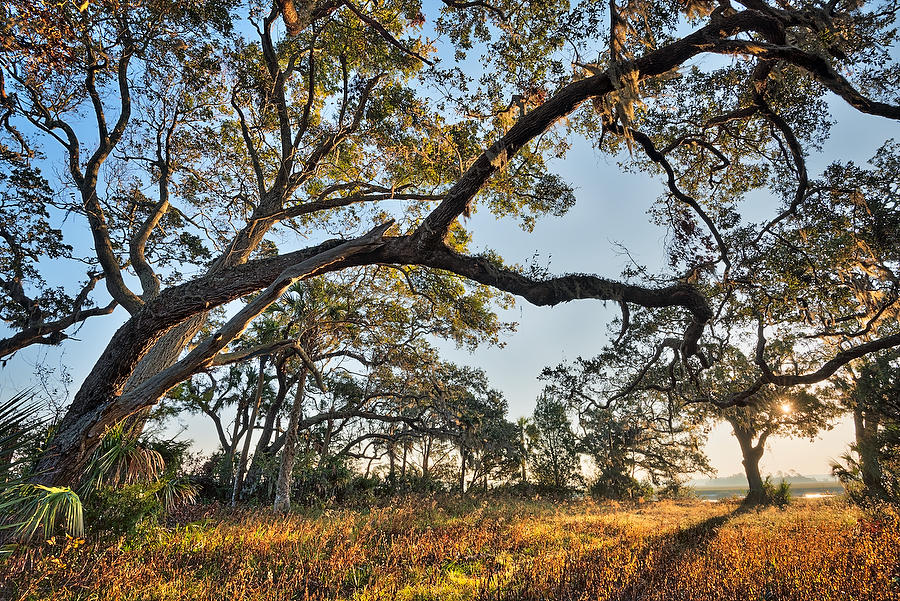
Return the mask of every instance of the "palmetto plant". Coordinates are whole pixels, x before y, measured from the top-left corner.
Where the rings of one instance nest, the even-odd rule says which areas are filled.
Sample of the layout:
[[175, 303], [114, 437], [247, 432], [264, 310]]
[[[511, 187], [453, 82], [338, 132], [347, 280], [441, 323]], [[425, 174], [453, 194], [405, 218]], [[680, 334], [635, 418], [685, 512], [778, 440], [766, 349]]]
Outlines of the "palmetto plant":
[[[33, 447], [42, 421], [38, 418], [39, 406], [26, 391], [0, 403], [0, 540], [27, 542], [39, 535], [49, 538], [61, 525], [70, 536], [81, 537], [84, 531], [82, 498], [88, 498], [95, 489], [102, 486], [116, 487], [142, 483], [151, 484], [147, 493], [154, 494], [167, 512], [179, 504], [194, 502], [197, 494], [197, 488], [185, 478], [161, 477], [165, 465], [161, 454], [145, 445], [123, 422], [108, 429], [87, 468], [78, 493], [67, 487], [45, 486], [28, 482], [34, 474], [30, 470], [31, 458], [27, 450]], [[13, 548], [8, 546], [0, 550], [0, 554]]]
[[118, 487], [136, 484], [150, 484], [146, 492], [154, 494], [166, 511], [171, 511], [176, 505], [195, 502], [197, 495], [197, 487], [186, 478], [164, 475], [165, 461], [160, 453], [146, 445], [137, 432], [134, 431], [123, 421], [107, 429], [85, 472], [79, 492], [87, 499], [98, 487]]
[[23, 451], [32, 444], [41, 420], [37, 418], [39, 406], [27, 391], [16, 395], [0, 404], [0, 534], [0, 538], [28, 541], [40, 532], [49, 537], [61, 522], [68, 533], [74, 536], [81, 536], [83, 532], [82, 504], [78, 495], [67, 487], [49, 487], [29, 483], [28, 457]]
[[2, 527], [12, 529], [15, 538], [28, 542], [39, 532], [46, 538], [52, 535], [57, 526], [61, 523], [68, 533], [79, 538], [84, 532], [82, 503], [78, 495], [67, 487], [49, 487], [35, 484], [21, 483], [4, 489], [0, 498], [0, 515], [9, 517]]
[[118, 486], [157, 481], [166, 466], [160, 453], [144, 445], [137, 434], [123, 421], [107, 429], [88, 465], [79, 492], [83, 495], [89, 495], [91, 491], [100, 486]]
[[850, 500], [856, 503], [865, 505], [874, 501], [888, 501], [896, 504], [900, 502], [900, 480], [894, 470], [884, 470], [877, 481], [877, 487], [867, 487], [863, 474], [863, 468], [860, 462], [858, 445], [852, 443], [849, 450], [841, 455], [838, 460], [831, 461], [831, 472], [843, 485]]
[[37, 403], [32, 401], [30, 394], [26, 391], [18, 394], [0, 404], [0, 483], [11, 485], [18, 481], [25, 460], [22, 455], [22, 451], [29, 442], [28, 435], [33, 432], [37, 422], [36, 418], [39, 407]]
[[166, 512], [171, 512], [176, 506], [187, 504], [192, 504], [195, 502], [199, 492], [197, 486], [187, 478], [182, 477], [163, 478], [157, 496]]

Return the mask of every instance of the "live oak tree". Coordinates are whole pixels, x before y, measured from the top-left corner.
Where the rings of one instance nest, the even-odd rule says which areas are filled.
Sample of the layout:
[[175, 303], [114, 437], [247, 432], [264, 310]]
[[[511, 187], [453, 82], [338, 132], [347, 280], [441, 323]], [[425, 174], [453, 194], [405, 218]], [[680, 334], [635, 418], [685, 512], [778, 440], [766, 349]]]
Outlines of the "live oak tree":
[[[746, 502], [755, 504], [767, 501], [759, 464], [771, 437], [800, 437], [812, 439], [821, 431], [829, 429], [843, 411], [830, 387], [757, 385], [758, 369], [752, 358], [754, 338], [752, 328], [740, 327], [744, 318], [724, 312], [699, 352], [716, 360], [706, 369], [694, 373], [676, 357], [666, 362], [658, 361], [671, 337], [671, 317], [659, 312], [637, 311], [631, 316], [630, 326], [618, 344], [608, 346], [597, 357], [543, 370], [542, 377], [550, 382], [549, 388], [579, 409], [584, 451], [593, 457], [598, 469], [597, 492], [615, 496], [625, 494], [634, 486], [633, 475], [637, 468], [655, 484], [679, 485], [683, 474], [712, 471], [702, 448], [711, 423], [728, 422], [739, 445], [749, 489]], [[781, 364], [801, 362], [804, 358], [783, 342], [768, 352], [782, 351]]]
[[[806, 385], [825, 380], [855, 358], [900, 344], [896, 323], [896, 248], [888, 234], [897, 192], [888, 172], [837, 164], [817, 179], [805, 163], [829, 129], [828, 97], [874, 119], [898, 120], [895, 3], [722, 1], [536, 2], [444, 2], [438, 6], [403, 0], [364, 4], [343, 0], [254, 2], [143, 0], [43, 4], [11, 0], [0, 9], [0, 97], [6, 145], [27, 161], [41, 153], [65, 172], [53, 181], [54, 207], [91, 229], [93, 249], [71, 256], [88, 264], [85, 287], [65, 287], [72, 303], [51, 309], [39, 281], [23, 269], [20, 288], [41, 307], [9, 320], [14, 336], [38, 332], [31, 342], [58, 340], [85, 316], [93, 282], [101, 277], [112, 300], [130, 314], [82, 383], [41, 464], [44, 482], [74, 480], [105, 428], [153, 405], [166, 391], [214, 362], [236, 336], [298, 279], [361, 265], [419, 266], [447, 271], [545, 306], [583, 298], [619, 303], [626, 327], [631, 308], [669, 309], [670, 332], [645, 359], [676, 362], [689, 380], [718, 360], [706, 341], [723, 315], [756, 334], [755, 380], [719, 405], [742, 404], [765, 387]], [[546, 159], [565, 152], [571, 135], [583, 135], [664, 183], [653, 217], [671, 229], [670, 268], [654, 277], [639, 269], [622, 281], [580, 274], [545, 277], [504, 265], [493, 253], [471, 255], [464, 217], [479, 209], [517, 218], [529, 229], [545, 213], [563, 213], [575, 200], [569, 185], [548, 171]], [[184, 353], [212, 309], [256, 293], [214, 333]], [[762, 224], [741, 216], [759, 194], [768, 194], [779, 206]], [[841, 237], [881, 231], [883, 243], [842, 254]], [[817, 220], [849, 217], [849, 228], [820, 228]], [[889, 193], [880, 210], [859, 214], [884, 192]], [[879, 156], [894, 169], [889, 149]]]
[[749, 504], [763, 503], [767, 501], [760, 465], [767, 443], [772, 436], [814, 438], [821, 430], [830, 429], [836, 412], [825, 407], [809, 392], [794, 390], [780, 393], [771, 389], [757, 394], [748, 407], [734, 407], [724, 410], [720, 417], [729, 424], [741, 450], [742, 463], [748, 484], [748, 491], [745, 502]]
[[852, 413], [855, 439], [849, 452], [843, 456], [844, 463], [833, 463], [833, 471], [847, 486], [852, 497], [861, 501], [897, 500], [900, 496], [900, 370], [897, 351], [867, 357], [856, 362], [849, 374], [834, 383], [844, 407]]
[[[831, 429], [833, 420], [842, 412], [827, 388], [812, 389], [797, 387], [780, 390], [772, 386], [765, 386], [753, 394], [746, 405], [729, 407], [713, 414], [712, 418], [723, 420], [729, 424], [741, 450], [742, 462], [748, 483], [748, 493], [745, 501], [750, 505], [768, 501], [759, 465], [771, 437], [802, 437], [813, 439], [820, 431]], [[736, 391], [749, 387], [748, 378], [751, 372], [751, 362], [737, 350], [733, 350], [728, 359], [721, 361], [708, 372], [702, 385], [708, 395], [726, 399]]]

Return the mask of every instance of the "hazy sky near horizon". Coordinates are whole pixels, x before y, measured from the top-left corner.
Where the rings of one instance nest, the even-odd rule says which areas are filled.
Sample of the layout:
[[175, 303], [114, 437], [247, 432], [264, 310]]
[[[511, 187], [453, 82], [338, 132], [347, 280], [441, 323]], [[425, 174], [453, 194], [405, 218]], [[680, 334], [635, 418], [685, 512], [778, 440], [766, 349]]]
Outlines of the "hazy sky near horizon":
[[[623, 172], [615, 158], [598, 154], [586, 140], [576, 140], [566, 158], [555, 163], [556, 171], [572, 184], [578, 200], [571, 212], [560, 218], [549, 217], [538, 221], [533, 233], [524, 233], [513, 219], [497, 219], [484, 210], [474, 214], [467, 224], [474, 233], [473, 250], [495, 249], [508, 263], [529, 263], [533, 257], [555, 275], [578, 271], [616, 278], [630, 259], [622, 252], [623, 247], [639, 262], [655, 272], [664, 264], [666, 231], [650, 224], [646, 211], [663, 190], [662, 179]], [[505, 339], [505, 348], [481, 348], [472, 353], [443, 344], [444, 358], [484, 369], [494, 386], [507, 396], [512, 418], [531, 413], [542, 384], [537, 378], [543, 367], [596, 354], [608, 340], [607, 325], [617, 312], [616, 305], [605, 306], [597, 301], [574, 301], [557, 307], [534, 307], [519, 299], [514, 309], [502, 313], [502, 319], [519, 323], [517, 331]], [[42, 365], [54, 369], [64, 365], [74, 380], [69, 390], [70, 399], [115, 330], [127, 318], [121, 307], [112, 316], [91, 319], [73, 338], [57, 348], [33, 347], [18, 353], [0, 370], [0, 398], [7, 398], [12, 392], [39, 384], [35, 372]], [[812, 156], [809, 161], [811, 175], [816, 176], [828, 162], [852, 160], [864, 163], [887, 138], [900, 138], [900, 124], [878, 117], [862, 116], [833, 99], [836, 123], [822, 153]], [[841, 454], [852, 437], [852, 427], [845, 419], [814, 441], [773, 439], [762, 461], [763, 472], [795, 470], [805, 474], [827, 473], [829, 461]], [[742, 471], [738, 446], [727, 427], [714, 428], [706, 448], [712, 465], [722, 476]], [[199, 446], [209, 449], [218, 444], [211, 425], [204, 418], [191, 419], [189, 435]], [[85, 226], [69, 224], [66, 232], [90, 240]], [[746, 208], [751, 216], [758, 210], [768, 208], [764, 199]], [[96, 303], [105, 303], [103, 290]], [[758, 211], [761, 219], [770, 212]]]

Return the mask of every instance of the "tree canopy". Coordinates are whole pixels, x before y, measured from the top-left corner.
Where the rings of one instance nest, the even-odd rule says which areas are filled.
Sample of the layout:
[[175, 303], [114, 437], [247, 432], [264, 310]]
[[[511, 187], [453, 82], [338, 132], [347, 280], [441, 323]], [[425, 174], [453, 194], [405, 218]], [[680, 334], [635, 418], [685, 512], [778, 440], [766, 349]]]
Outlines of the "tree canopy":
[[[372, 264], [459, 276], [454, 285], [475, 299], [489, 287], [542, 306], [586, 298], [617, 303], [622, 309], [620, 346], [634, 343], [632, 317], [650, 313], [663, 321], [650, 340], [639, 337], [637, 379], [666, 364], [676, 384], [693, 382], [726, 357], [733, 341], [751, 350], [752, 372], [746, 387], [714, 402], [723, 407], [745, 404], [764, 388], [814, 384], [868, 353], [898, 346], [896, 210], [900, 164], [892, 141], [878, 149], [869, 168], [838, 159], [819, 175], [806, 166], [831, 127], [830, 102], [841, 102], [872, 119], [900, 119], [895, 1], [768, 2], [764, 0], [464, 2], [297, 0], [258, 2], [145, 0], [39, 3], [11, 0], [0, 9], [0, 91], [3, 162], [0, 267], [4, 297], [0, 315], [13, 333], [0, 343], [4, 356], [33, 343], [59, 343], [80, 323], [114, 310], [93, 301], [101, 279], [113, 302], [129, 314], [79, 388], [40, 467], [45, 482], [73, 480], [108, 426], [148, 409], [168, 390], [220, 360], [243, 331], [298, 280]], [[660, 181], [661, 193], [649, 218], [669, 229], [668, 266], [659, 272], [637, 267], [624, 274], [545, 274], [505, 264], [495, 252], [472, 253], [468, 218], [476, 209], [519, 221], [526, 231], [545, 215], [564, 213], [576, 200], [570, 185], [549, 168], [552, 157], [565, 155], [574, 136], [584, 136], [628, 168]], [[70, 244], [53, 223], [64, 216], [91, 230], [92, 245]], [[73, 279], [56, 288], [41, 277], [47, 261], [64, 261]], [[247, 301], [212, 328], [210, 312], [244, 297]], [[774, 209], [760, 222], [748, 208], [763, 198]], [[45, 180], [37, 166], [47, 162], [60, 174]]]

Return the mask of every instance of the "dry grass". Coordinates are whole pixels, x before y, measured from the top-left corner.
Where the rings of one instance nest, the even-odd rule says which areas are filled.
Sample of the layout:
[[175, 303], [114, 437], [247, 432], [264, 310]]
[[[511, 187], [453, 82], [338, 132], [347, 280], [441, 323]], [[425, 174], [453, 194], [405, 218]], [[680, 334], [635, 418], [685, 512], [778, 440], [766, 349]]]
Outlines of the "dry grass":
[[55, 552], [33, 551], [10, 558], [0, 568], [8, 599], [256, 599], [270, 601], [285, 599], [514, 599], [827, 600], [831, 599], [900, 600], [900, 535], [896, 513], [886, 511], [873, 518], [834, 501], [799, 502], [784, 512], [776, 509], [738, 513], [737, 505], [663, 502], [628, 509], [588, 502], [556, 503], [545, 501], [432, 499], [419, 497], [369, 512], [342, 510], [277, 519], [264, 514], [232, 514], [168, 530], [160, 528], [114, 545], [57, 543]]

